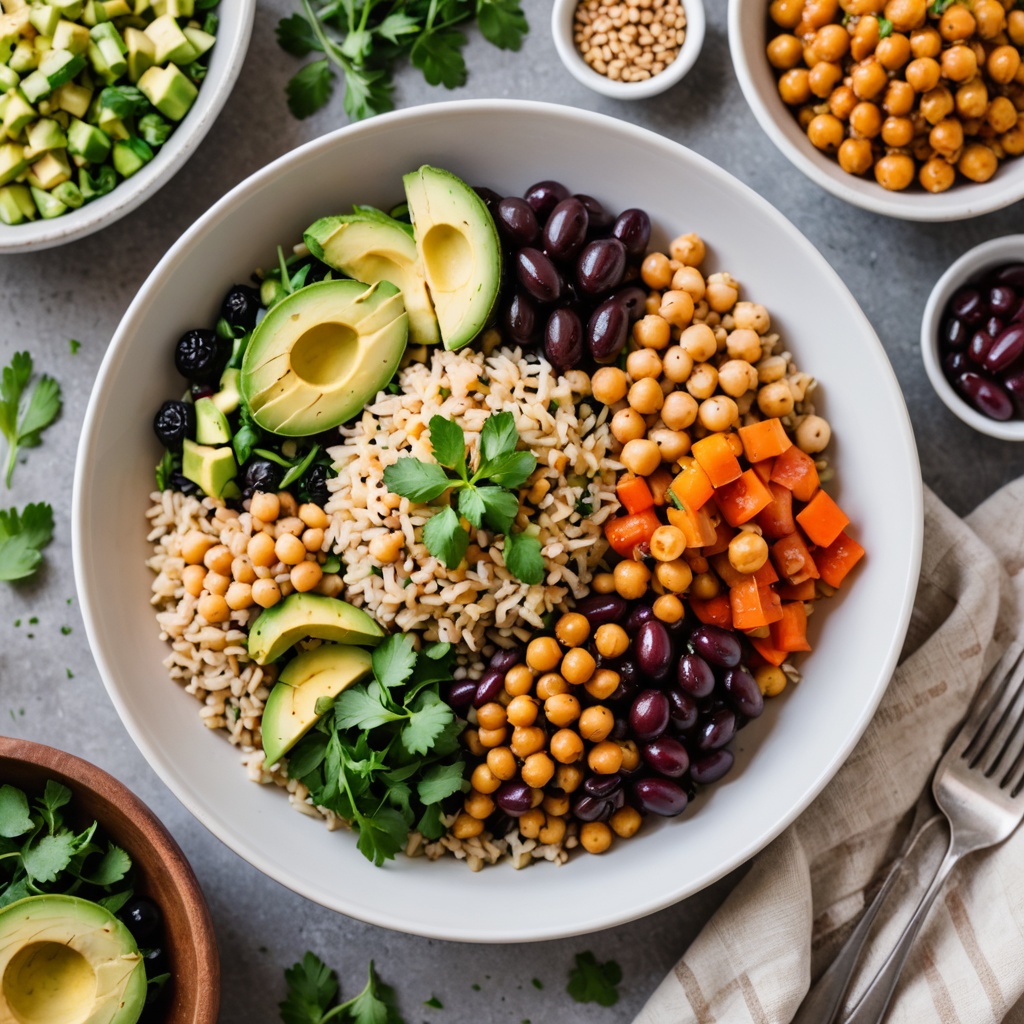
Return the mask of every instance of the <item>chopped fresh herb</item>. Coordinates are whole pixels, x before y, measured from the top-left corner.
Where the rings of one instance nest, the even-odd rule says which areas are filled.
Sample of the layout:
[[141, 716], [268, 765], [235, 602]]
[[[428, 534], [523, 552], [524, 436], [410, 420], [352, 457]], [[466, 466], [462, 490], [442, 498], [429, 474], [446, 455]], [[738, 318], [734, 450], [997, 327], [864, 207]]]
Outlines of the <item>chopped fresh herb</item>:
[[883, 17], [877, 18], [879, 27], [879, 38], [884, 39], [892, 34], [894, 27], [893, 23], [890, 19]]
[[951, 6], [954, 0], [935, 0], [928, 8], [929, 13], [934, 16], [939, 16], [944, 13], [947, 8]]
[[593, 514], [593, 505], [591, 496], [588, 489], [577, 500], [574, 507], [575, 513], [582, 518], [587, 518]]
[[70, 668], [66, 668], [66, 676], [69, 680], [74, 678], [74, 674]]
[[321, 568], [324, 574], [335, 574], [339, 572], [341, 568], [341, 562], [338, 556], [332, 553], [327, 556]]
[[588, 951], [576, 955], [574, 968], [570, 971], [567, 992], [578, 1002], [595, 1002], [603, 1006], [611, 1006], [617, 1003], [619, 998], [617, 987], [622, 979], [622, 969], [616, 961], [610, 960], [602, 964], [598, 962], [592, 952]]
[[66, 625], [61, 627], [61, 634], [66, 636], [72, 634], [72, 627]]
[[[52, 539], [54, 524], [52, 506], [44, 503], [28, 504], [20, 514], [16, 508], [0, 511], [0, 580], [11, 581], [26, 579], [34, 574], [42, 561], [42, 550]], [[34, 616], [29, 623], [34, 624], [38, 621]]]
[[165, 491], [170, 485], [170, 477], [175, 469], [175, 461], [173, 453], [169, 450], [165, 450], [160, 462], [157, 465], [155, 471], [155, 478], [156, 486], [159, 491]]
[[81, 347], [81, 342], [75, 339], [69, 339], [69, 345], [71, 354], [73, 355], [77, 354]]
[[443, 1009], [444, 1007], [442, 1001], [432, 994], [431, 998], [424, 1001], [424, 1005], [437, 1009]]
[[513, 575], [525, 583], [532, 585], [539, 584], [543, 580], [545, 567], [539, 539], [533, 535], [525, 533], [508, 533], [505, 538], [504, 558], [506, 566]]
[[481, 991], [481, 986], [477, 983], [473, 983], [470, 988], [474, 991]]
[[531, 983], [536, 989], [541, 990], [544, 988], [543, 982], [537, 978], [533, 978]]
[[7, 443], [6, 485], [10, 487], [19, 448], [35, 447], [41, 444], [41, 432], [54, 421], [62, 408], [61, 388], [54, 379], [46, 375], [39, 376], [31, 390], [27, 388], [33, 377], [33, 362], [29, 352], [16, 352], [9, 366], [4, 367], [0, 376], [0, 430]]
[[339, 983], [335, 972], [329, 968], [312, 952], [307, 952], [301, 961], [284, 971], [288, 989], [286, 998], [279, 1006], [281, 1020], [286, 1024], [324, 1024], [328, 1021], [335, 1020], [356, 1024], [404, 1024], [392, 989], [381, 982], [371, 961], [369, 967], [367, 984], [359, 995], [343, 1003], [338, 1003]]
[[681, 510], [685, 510], [685, 506], [670, 487], [666, 492], [666, 497], [670, 504], [675, 508]]
[[33, 616], [28, 620], [30, 625], [35, 625], [39, 623], [39, 617]]

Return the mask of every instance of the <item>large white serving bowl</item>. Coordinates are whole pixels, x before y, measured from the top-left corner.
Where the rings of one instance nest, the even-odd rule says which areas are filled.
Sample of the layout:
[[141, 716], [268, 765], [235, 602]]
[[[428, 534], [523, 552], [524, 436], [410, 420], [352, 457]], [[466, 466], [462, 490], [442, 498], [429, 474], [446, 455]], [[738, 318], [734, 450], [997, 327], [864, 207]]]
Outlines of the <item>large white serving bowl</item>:
[[0, 224], [0, 255], [42, 250], [76, 240], [108, 226], [131, 212], [152, 196], [175, 175], [192, 155], [214, 123], [230, 94], [244, 62], [255, 17], [256, 0], [223, 0], [216, 9], [219, 20], [215, 45], [211, 51], [207, 74], [189, 111], [149, 163], [131, 177], [121, 181], [110, 193], [56, 218], [36, 220], [17, 225]]
[[1024, 198], [1024, 158], [1006, 159], [988, 182], [976, 183], [961, 180], [945, 192], [932, 194], [915, 186], [903, 192], [886, 191], [870, 173], [862, 178], [842, 171], [836, 159], [821, 152], [812, 145], [790, 108], [783, 103], [779, 95], [774, 73], [766, 57], [768, 0], [729, 0], [728, 19], [729, 44], [734, 69], [747, 102], [763, 130], [788, 160], [815, 183], [842, 200], [875, 213], [911, 221], [942, 222], [964, 219], [1001, 209]]
[[[842, 764], [864, 730], [889, 680], [904, 638], [917, 581], [922, 537], [922, 493], [916, 450], [901, 393], [878, 338], [838, 276], [805, 238], [760, 197], [706, 160], [662, 137], [604, 116], [550, 105], [509, 101], [465, 101], [424, 106], [344, 128], [279, 159], [235, 188], [189, 229], [159, 264], [132, 303], [107, 352], [88, 409], [75, 474], [73, 508], [75, 573], [90, 643], [111, 698], [142, 752], [177, 796], [222, 841], [272, 878], [322, 904], [381, 926], [447, 939], [500, 942], [551, 938], [595, 930], [651, 913], [708, 885], [761, 849], [803, 810]], [[471, 182], [518, 194], [540, 179], [556, 178], [614, 208], [645, 206], [656, 225], [655, 242], [665, 243], [680, 230], [696, 231], [708, 241], [707, 270], [728, 270], [742, 283], [742, 297], [765, 303], [800, 365], [821, 380], [819, 409], [833, 423], [837, 497], [868, 553], [840, 594], [813, 617], [815, 651], [803, 660], [805, 678], [740, 734], [735, 772], [702, 794], [679, 820], [649, 822], [638, 836], [602, 856], [577, 855], [562, 869], [540, 863], [517, 873], [508, 864], [474, 874], [458, 861], [398, 860], [379, 870], [361, 858], [351, 834], [333, 833], [291, 809], [282, 793], [249, 783], [235, 749], [200, 724], [195, 701], [169, 681], [161, 664], [165, 654], [149, 603], [145, 512], [160, 451], [150, 426], [155, 409], [182, 388], [172, 362], [173, 345], [184, 329], [212, 324], [226, 289], [259, 266], [273, 265], [276, 245], [292, 245], [314, 219], [360, 203], [388, 207], [402, 198], [401, 175], [425, 162], [446, 167]]]

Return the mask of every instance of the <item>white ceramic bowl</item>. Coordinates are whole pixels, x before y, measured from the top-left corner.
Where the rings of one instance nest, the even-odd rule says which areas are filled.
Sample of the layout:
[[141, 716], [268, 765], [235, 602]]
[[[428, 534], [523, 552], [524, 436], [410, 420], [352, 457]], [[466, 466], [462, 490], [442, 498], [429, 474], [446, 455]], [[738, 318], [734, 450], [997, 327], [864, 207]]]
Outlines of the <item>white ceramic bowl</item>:
[[564, 66], [582, 84], [603, 95], [622, 100], [644, 99], [662, 93], [678, 83], [691, 69], [699, 56], [705, 35], [705, 14], [702, 0], [683, 0], [687, 22], [683, 44], [674, 61], [662, 72], [648, 79], [638, 82], [615, 81], [593, 70], [584, 60], [574, 41], [574, 17], [579, 0], [554, 0], [552, 8], [551, 27], [556, 50]]
[[1004, 161], [992, 179], [984, 183], [959, 182], [943, 193], [932, 194], [914, 187], [904, 192], [887, 191], [879, 185], [871, 174], [863, 178], [845, 173], [836, 160], [815, 148], [779, 96], [774, 74], [766, 58], [767, 0], [729, 0], [728, 23], [729, 42], [733, 65], [747, 102], [762, 128], [787, 159], [810, 179], [840, 199], [875, 213], [906, 220], [943, 222], [968, 218], [1003, 208], [1024, 197], [1024, 157]]
[[63, 215], [49, 220], [41, 219], [18, 225], [0, 224], [0, 255], [48, 249], [78, 239], [110, 225], [141, 205], [171, 179], [190, 157], [210, 129], [229, 96], [243, 64], [255, 16], [256, 0], [222, 0], [216, 11], [220, 19], [217, 34], [217, 41], [211, 52], [208, 73], [191, 108], [152, 160], [133, 176], [120, 182], [110, 193]]
[[939, 348], [939, 333], [947, 303], [961, 286], [978, 278], [988, 270], [1009, 263], [1024, 263], [1024, 235], [1017, 234], [992, 239], [969, 250], [956, 260], [937, 281], [930, 294], [922, 317], [921, 336], [921, 352], [927, 374], [934, 389], [946, 406], [964, 422], [979, 431], [993, 437], [1010, 441], [1024, 441], [1024, 418], [998, 421], [985, 416], [966, 402], [952, 386], [943, 373]]
[[[764, 200], [708, 161], [653, 133], [601, 115], [552, 105], [509, 101], [468, 101], [428, 105], [349, 126], [284, 156], [236, 187], [189, 229], [153, 271], [127, 312], [105, 356], [88, 408], [74, 480], [73, 537], [76, 577], [89, 639], [109, 694], [137, 744], [167, 784], [204, 824], [234, 850], [279, 882], [331, 908], [386, 927], [448, 939], [505, 942], [583, 933], [645, 915], [697, 891], [756, 853], [800, 813], [833, 775], [863, 732], [885, 688], [904, 638], [918, 574], [922, 532], [922, 485], [911, 428], [897, 382], [873, 329], [837, 275], [807, 240]], [[166, 654], [148, 601], [151, 581], [144, 515], [160, 451], [150, 427], [154, 409], [181, 386], [172, 364], [174, 341], [188, 328], [212, 323], [227, 287], [274, 259], [275, 246], [292, 244], [313, 219], [362, 203], [387, 208], [402, 197], [401, 175], [427, 161], [445, 167], [474, 183], [518, 194], [540, 179], [558, 179], [618, 210], [641, 202], [655, 221], [655, 244], [666, 244], [679, 230], [696, 231], [708, 241], [707, 269], [727, 269], [742, 283], [744, 296], [766, 303], [800, 365], [821, 380], [819, 409], [833, 423], [837, 494], [868, 554], [847, 587], [813, 619], [815, 651], [804, 662], [806, 677], [741, 733], [735, 772], [699, 797], [680, 820], [654, 822], [603, 857], [579, 856], [562, 869], [539, 864], [519, 873], [506, 864], [474, 875], [458, 862], [401, 859], [380, 870], [362, 859], [350, 834], [332, 833], [289, 807], [282, 793], [249, 783], [235, 749], [200, 725], [195, 701], [168, 681], [161, 663]]]

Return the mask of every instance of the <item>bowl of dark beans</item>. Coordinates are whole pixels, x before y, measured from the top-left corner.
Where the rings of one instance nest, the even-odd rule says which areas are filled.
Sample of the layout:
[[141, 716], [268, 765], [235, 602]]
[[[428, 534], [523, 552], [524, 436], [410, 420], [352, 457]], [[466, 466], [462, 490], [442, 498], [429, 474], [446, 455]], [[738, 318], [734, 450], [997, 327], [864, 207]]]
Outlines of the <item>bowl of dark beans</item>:
[[930, 381], [947, 407], [965, 423], [988, 435], [1005, 440], [1024, 441], [1024, 234], [995, 238], [972, 249], [955, 261], [935, 284], [924, 311], [921, 338], [922, 355]]

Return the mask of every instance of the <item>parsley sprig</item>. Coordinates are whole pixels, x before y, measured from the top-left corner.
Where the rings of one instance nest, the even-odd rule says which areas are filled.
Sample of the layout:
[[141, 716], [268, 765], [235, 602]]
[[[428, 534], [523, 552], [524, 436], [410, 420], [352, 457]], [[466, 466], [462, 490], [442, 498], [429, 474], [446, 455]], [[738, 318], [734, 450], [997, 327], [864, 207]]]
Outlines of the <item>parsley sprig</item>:
[[47, 503], [28, 504], [20, 514], [16, 508], [0, 511], [0, 580], [15, 581], [28, 578], [37, 570], [42, 559], [41, 551], [52, 539], [54, 525], [53, 508]]
[[544, 563], [538, 538], [527, 532], [512, 533], [512, 527], [520, 509], [516, 491], [536, 469], [537, 459], [531, 452], [517, 451], [518, 434], [512, 412], [491, 413], [481, 429], [477, 470], [471, 472], [467, 463], [465, 435], [460, 425], [435, 414], [428, 423], [436, 463], [428, 463], [408, 455], [384, 469], [384, 483], [391, 492], [420, 503], [432, 502], [449, 490], [455, 501], [431, 517], [423, 529], [423, 540], [428, 550], [450, 569], [463, 562], [471, 535], [461, 524], [462, 517], [477, 529], [486, 528], [505, 536], [504, 557], [508, 570], [525, 584], [537, 584], [544, 578]]
[[279, 1006], [282, 1021], [286, 1024], [324, 1024], [333, 1020], [344, 1021], [350, 1024], [405, 1024], [396, 1006], [394, 991], [380, 981], [371, 960], [369, 967], [367, 984], [359, 995], [343, 1003], [337, 1003], [339, 984], [336, 973], [313, 953], [308, 950], [302, 960], [284, 971], [288, 989], [286, 998]]
[[567, 991], [576, 1002], [595, 1002], [602, 1006], [611, 1006], [617, 1003], [619, 999], [618, 985], [622, 979], [622, 971], [620, 965], [613, 959], [600, 964], [591, 950], [576, 955], [574, 968], [570, 971]]
[[299, 119], [309, 116], [327, 104], [334, 90], [337, 71], [342, 75], [345, 89], [343, 103], [346, 114], [355, 121], [393, 108], [392, 70], [404, 58], [421, 71], [428, 84], [454, 88], [466, 82], [467, 70], [462, 51], [468, 39], [456, 26], [475, 19], [484, 38], [501, 49], [518, 50], [529, 27], [518, 0], [300, 0], [302, 12], [281, 20], [276, 30], [280, 46], [295, 57], [321, 52], [324, 56], [305, 65], [285, 86], [290, 111]]
[[45, 374], [35, 379], [34, 387], [28, 389], [33, 377], [33, 361], [29, 352], [16, 352], [9, 366], [4, 367], [0, 376], [0, 431], [7, 442], [6, 485], [10, 487], [19, 449], [40, 445], [42, 431], [53, 422], [61, 410], [62, 402], [60, 385], [52, 378]]

